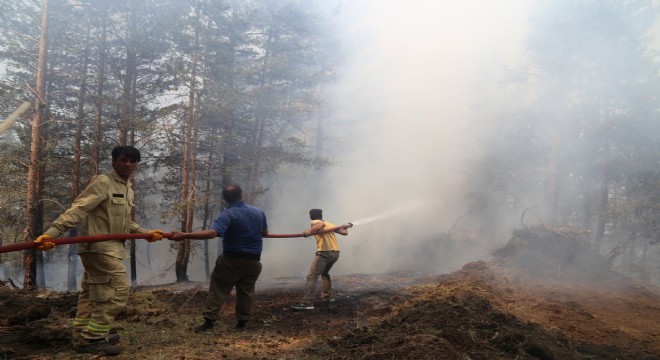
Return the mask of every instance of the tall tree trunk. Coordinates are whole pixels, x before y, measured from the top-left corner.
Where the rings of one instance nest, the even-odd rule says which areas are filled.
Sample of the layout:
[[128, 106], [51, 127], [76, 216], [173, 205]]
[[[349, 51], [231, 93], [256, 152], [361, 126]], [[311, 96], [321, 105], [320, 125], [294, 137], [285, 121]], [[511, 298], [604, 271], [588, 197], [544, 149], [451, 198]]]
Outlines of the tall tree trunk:
[[592, 229], [593, 227], [595, 204], [596, 197], [595, 194], [597, 181], [600, 175], [594, 171], [593, 160], [597, 158], [597, 145], [592, 141], [587, 141], [587, 146], [582, 153], [582, 160], [583, 164], [582, 175], [584, 179], [581, 185], [582, 203], [582, 210], [580, 223], [584, 229]]
[[594, 236], [594, 241], [595, 249], [598, 253], [601, 250], [605, 229], [608, 218], [607, 213], [608, 213], [609, 189], [609, 173], [608, 169], [609, 165], [609, 142], [608, 135], [604, 134], [602, 159], [599, 189], [600, 196], [598, 206], [598, 217], [596, 229]]
[[[257, 112], [257, 119], [253, 133], [251, 153], [251, 165], [248, 170], [247, 189], [247, 202], [253, 202], [255, 201], [258, 181], [259, 171], [261, 164], [260, 157], [260, 153], [263, 143], [267, 115], [265, 109], [259, 109]], [[263, 90], [268, 82], [271, 85], [268, 80], [268, 72], [271, 55], [270, 44], [277, 39], [277, 35], [273, 35], [271, 30], [265, 46], [266, 51], [264, 55], [260, 78], [260, 88]]]
[[[315, 156], [316, 160], [319, 161], [323, 155], [324, 124], [323, 117], [320, 113], [317, 122], [316, 133]], [[321, 176], [321, 166], [315, 164], [313, 169], [312, 190], [312, 202], [311, 207], [315, 207], [319, 199], [319, 195]]]
[[[82, 75], [78, 99], [78, 107], [76, 119], [76, 128], [73, 153], [74, 157], [72, 166], [71, 189], [71, 196], [72, 200], [76, 198], [79, 193], [80, 189], [81, 159], [81, 150], [82, 132], [84, 120], [84, 108], [87, 83], [87, 76], [89, 52], [89, 43], [87, 40], [83, 54], [83, 62]], [[70, 244], [67, 259], [68, 268], [67, 277], [67, 287], [68, 291], [75, 291], [77, 287], [77, 281], [76, 277], [77, 267], [77, 258], [76, 253], [77, 248], [76, 244]], [[70, 236], [75, 237], [78, 233], [76, 228], [70, 230]]]
[[[137, 77], [133, 75], [132, 82], [132, 93], [130, 105], [130, 117], [131, 121], [129, 122], [130, 130], [129, 129], [130, 135], [129, 143], [131, 146], [135, 146], [135, 127], [134, 123], [136, 116], [137, 90]], [[130, 265], [131, 269], [131, 286], [136, 286], [137, 284], [136, 240], [132, 238], [129, 242]], [[135, 192], [137, 185], [135, 181], [135, 177], [133, 177], [133, 188]], [[133, 221], [135, 217], [134, 208], [131, 214], [131, 218]]]
[[[198, 124], [200, 115], [200, 109], [201, 103], [198, 99], [194, 105], [195, 110], [192, 115], [192, 135], [190, 153], [191, 151], [190, 167], [189, 200], [187, 208], [187, 231], [193, 231], [194, 217], [196, 203], [196, 188], [197, 150], [198, 137], [199, 133], [199, 128]], [[189, 246], [186, 253], [184, 255], [184, 261], [187, 265], [190, 259], [191, 247]], [[192, 63], [196, 65], [197, 61], [196, 56]], [[197, 33], [195, 43], [197, 45]]]
[[634, 274], [636, 271], [636, 266], [637, 264], [635, 251], [637, 239], [637, 235], [633, 235], [632, 237], [631, 235], [631, 240], [628, 245], [628, 253], [627, 264], [626, 262], [625, 266], [627, 269], [629, 274]]
[[261, 165], [260, 156], [260, 151], [263, 145], [263, 140], [265, 129], [266, 119], [266, 115], [261, 115], [258, 121], [256, 130], [253, 135], [251, 156], [252, 160], [251, 166], [248, 172], [248, 176], [247, 197], [246, 201], [250, 203], [254, 202], [257, 196], [259, 169]]
[[132, 113], [131, 104], [132, 102], [134, 78], [136, 74], [137, 60], [137, 49], [135, 43], [136, 11], [131, 11], [129, 15], [128, 26], [128, 37], [126, 45], [126, 73], [123, 79], [123, 84], [122, 105], [120, 114], [119, 129], [119, 145], [126, 145], [128, 142], [128, 134], [131, 127], [131, 119]]
[[[44, 265], [44, 252], [36, 252], [36, 283], [37, 287], [42, 289], [46, 287]], [[39, 200], [36, 207], [34, 231], [35, 237], [43, 233], [43, 202]], [[44, 171], [44, 163], [40, 161], [38, 173], [36, 194], [38, 199], [42, 199]], [[45, 143], [42, 137], [42, 148]], [[42, 134], [48, 134], [45, 130]]]
[[585, 229], [590, 229], [592, 225], [593, 193], [593, 187], [586, 185], [591, 183], [591, 178], [589, 174], [585, 174], [585, 183], [582, 187], [583, 200], [582, 205], [583, 210], [582, 219], [582, 227]]
[[96, 106], [94, 132], [91, 161], [92, 163], [92, 169], [93, 175], [97, 175], [99, 171], [100, 151], [101, 145], [102, 123], [103, 91], [105, 76], [106, 43], [107, 39], [107, 28], [105, 8], [102, 8], [102, 12], [100, 16], [100, 28], [99, 51], [99, 61], [97, 73], [97, 86], [95, 106]]
[[556, 225], [558, 218], [559, 195], [560, 191], [560, 184], [561, 178], [559, 161], [560, 137], [556, 128], [551, 140], [551, 150], [549, 155], [545, 186], [545, 201], [544, 212], [546, 216], [545, 221], [550, 225]]
[[[206, 181], [204, 194], [204, 203], [203, 220], [202, 228], [207, 229], [209, 225], [210, 217], [211, 180], [211, 170], [213, 165], [213, 161], [214, 147], [212, 142], [211, 148], [209, 151], [208, 165], [206, 167]], [[210, 277], [210, 264], [209, 243], [207, 238], [204, 242], [204, 251], [205, 267], [206, 281], [209, 281]]]
[[[31, 143], [30, 162], [28, 172], [26, 199], [26, 209], [24, 235], [26, 241], [31, 241], [37, 237], [38, 205], [40, 201], [39, 190], [39, 178], [44, 175], [40, 173], [41, 143], [41, 128], [46, 104], [46, 91], [45, 87], [47, 55], [48, 9], [48, 0], [43, 0], [42, 5], [41, 28], [39, 43], [39, 50], [36, 80], [34, 114], [31, 135]], [[29, 250], [24, 253], [25, 274], [24, 281], [24, 287], [28, 288], [36, 286], [36, 271], [35, 250]]]
[[[37, 204], [35, 216], [35, 228], [34, 230], [35, 236], [44, 232], [43, 226], [44, 218], [44, 205], [43, 200], [44, 179], [46, 171], [46, 162], [40, 161], [38, 165], [37, 189], [36, 193], [39, 200]], [[49, 139], [49, 123], [55, 122], [50, 111], [50, 105], [48, 101], [44, 101], [43, 116], [41, 127], [41, 151], [43, 156]], [[36, 275], [37, 287], [42, 289], [46, 287], [45, 274], [44, 268], [46, 255], [52, 255], [52, 253], [36, 252], [36, 262], [37, 268]], [[47, 62], [47, 68], [46, 73], [52, 73], [53, 64]], [[44, 89], [50, 88], [51, 81], [46, 81]], [[43, 97], [48, 99], [48, 90]], [[45, 158], [49, 158], [48, 154], [46, 154]], [[51, 121], [43, 121], [47, 119]]]
[[[191, 174], [194, 164], [192, 164], [192, 135], [194, 123], [195, 96], [196, 80], [197, 55], [198, 33], [197, 28], [195, 28], [192, 55], [191, 76], [189, 88], [189, 102], [186, 119], [184, 126], [184, 143], [182, 180], [181, 203], [181, 231], [188, 232], [192, 229], [192, 224], [190, 219], [193, 193], [192, 189], [194, 185]], [[180, 243], [177, 253], [175, 270], [178, 283], [188, 281], [187, 268], [190, 255], [190, 240], [186, 239]]]
[[192, 135], [190, 153], [190, 167], [189, 199], [187, 213], [187, 221], [188, 231], [192, 231], [194, 221], [194, 217], [196, 202], [196, 180], [197, 158], [197, 148], [199, 133], [199, 128], [198, 121], [199, 117], [200, 101], [198, 100], [195, 106], [197, 109], [193, 115], [192, 124]]
[[[118, 141], [121, 146], [134, 144], [134, 119], [136, 100], [136, 91], [135, 86], [136, 82], [137, 62], [137, 50], [135, 38], [137, 34], [137, 14], [134, 8], [130, 8], [127, 18], [126, 60], [126, 72], [122, 79], [122, 98], [119, 123], [118, 124]], [[135, 285], [137, 276], [136, 270], [135, 247], [135, 240], [130, 240], [129, 243], [131, 287]], [[130, 1], [129, 6], [134, 5]], [[131, 213], [132, 219], [135, 215]]]
[[642, 280], [649, 281], [650, 279], [650, 274], [652, 273], [652, 269], [649, 269], [649, 249], [650, 245], [649, 243], [649, 239], [643, 236], [641, 246], [642, 248], [639, 265], [640, 269], [640, 277]]
[[[220, 169], [222, 185], [223, 187], [233, 183], [233, 177], [235, 160], [230, 156], [226, 155], [234, 152], [235, 135], [237, 118], [236, 114], [232, 111], [226, 121], [223, 135], [220, 141], [221, 143], [219, 152], [220, 160]], [[231, 14], [229, 30], [229, 49], [228, 51], [230, 55], [227, 61], [228, 72], [227, 77], [228, 86], [231, 92], [237, 93], [235, 75], [238, 71], [236, 64], [236, 58], [237, 46], [240, 36], [237, 31], [237, 26], [233, 23], [240, 23], [239, 8], [240, 2], [233, 0], [231, 2]], [[220, 238], [218, 241], [218, 249], [222, 249]], [[233, 104], [229, 104], [230, 110]]]

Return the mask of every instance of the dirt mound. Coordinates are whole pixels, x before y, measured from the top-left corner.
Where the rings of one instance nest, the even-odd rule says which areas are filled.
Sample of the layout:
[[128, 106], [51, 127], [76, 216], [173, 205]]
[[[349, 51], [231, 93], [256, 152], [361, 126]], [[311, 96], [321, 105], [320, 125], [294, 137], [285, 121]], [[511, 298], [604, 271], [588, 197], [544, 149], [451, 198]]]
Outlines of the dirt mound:
[[53, 348], [57, 348], [70, 341], [70, 332], [67, 324], [74, 315], [77, 302], [77, 295], [68, 293], [46, 292], [39, 292], [31, 290], [11, 290], [7, 287], [0, 287], [0, 357], [7, 358], [21, 357], [25, 353], [32, 354], [49, 353]]
[[[494, 308], [492, 303], [482, 294], [485, 288], [485, 283], [474, 283], [475, 279], [467, 280], [455, 279], [441, 285], [428, 286], [412, 289], [413, 300], [395, 308], [394, 314], [378, 326], [361, 328], [352, 331], [339, 340], [333, 343], [337, 350], [336, 358], [371, 359], [393, 358], [400, 359], [448, 359], [467, 359], [526, 358], [533, 356], [542, 359], [554, 359], [553, 353], [544, 340], [545, 335], [538, 325], [522, 322], [511, 315]], [[371, 351], [365, 353], [365, 345], [372, 345]]]
[[586, 239], [585, 233], [572, 228], [535, 227], [515, 231], [507, 244], [493, 254], [494, 260], [489, 263], [481, 261], [465, 265], [462, 270], [436, 279], [436, 284], [409, 288], [412, 300], [394, 308], [390, 317], [377, 326], [355, 329], [331, 344], [337, 349], [336, 358], [376, 359], [387, 358], [422, 359], [660, 359], [660, 297], [656, 288], [636, 284], [609, 269], [610, 264], [595, 252]]
[[[402, 305], [395, 307], [390, 317], [376, 326], [355, 329], [331, 344], [337, 349], [332, 358], [373, 359], [393, 358], [402, 359], [615, 359], [660, 359], [660, 340], [656, 321], [660, 320], [659, 306], [650, 307], [655, 317], [640, 327], [635, 337], [601, 321], [589, 312], [589, 304], [581, 305], [582, 300], [579, 296], [568, 302], [551, 301], [550, 297], [568, 295], [558, 287], [536, 288], [530, 292], [525, 290], [530, 283], [520, 286], [511, 282], [500, 269], [491, 269], [489, 265], [481, 261], [468, 264], [460, 271], [437, 278], [437, 284], [409, 288], [411, 300]], [[660, 298], [648, 292], [638, 291], [632, 297], [643, 294], [649, 305]], [[626, 318], [617, 318], [620, 313], [611, 315], [610, 322], [615, 323]], [[547, 313], [554, 314], [550, 320], [538, 315]], [[644, 335], [642, 329], [649, 330], [655, 327], [655, 331]], [[580, 317], [589, 318], [591, 322], [579, 321]], [[605, 302], [613, 296], [603, 294]], [[586, 297], [598, 295], [590, 291]], [[577, 331], [586, 336], [574, 336]], [[605, 339], [600, 332], [610, 334]], [[609, 313], [606, 308], [599, 316]]]
[[499, 265], [505, 267], [515, 267], [524, 269], [536, 276], [551, 278], [566, 278], [589, 281], [607, 279], [617, 275], [610, 270], [610, 264], [592, 249], [592, 245], [587, 241], [586, 232], [568, 227], [559, 227], [551, 228], [543, 226], [516, 230], [507, 245], [492, 254]]

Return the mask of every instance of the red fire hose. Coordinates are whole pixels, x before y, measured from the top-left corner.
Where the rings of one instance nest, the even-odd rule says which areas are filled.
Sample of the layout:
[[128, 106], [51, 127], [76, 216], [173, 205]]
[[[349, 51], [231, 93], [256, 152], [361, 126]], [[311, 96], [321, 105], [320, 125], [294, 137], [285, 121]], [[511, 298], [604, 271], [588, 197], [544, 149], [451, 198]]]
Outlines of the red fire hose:
[[[53, 239], [48, 239], [49, 242], [53, 242], [56, 246], [60, 245], [78, 243], [87, 243], [114, 240], [137, 239], [145, 239], [151, 236], [150, 234], [138, 233], [133, 234], [115, 234], [88, 236], [69, 237]], [[37, 248], [38, 245], [33, 242], [21, 242], [23, 243], [18, 243], [0, 246], [0, 253], [4, 253]], [[304, 237], [304, 234], [300, 233], [294, 234], [270, 234], [264, 237], [269, 238], [287, 238]], [[343, 225], [334, 227], [314, 234], [320, 234], [332, 232], [343, 228], [343, 229], [353, 226], [349, 223], [348, 225]], [[175, 233], [163, 233], [163, 238], [171, 239]]]
[[[49, 242], [53, 242], [56, 246], [60, 245], [78, 243], [87, 243], [113, 240], [136, 239], [145, 239], [151, 236], [150, 234], [136, 233], [134, 234], [114, 234], [90, 236], [68, 237], [53, 239], [48, 239]], [[0, 253], [3, 253], [31, 249], [36, 248], [38, 245], [33, 242], [24, 242], [1, 246], [0, 247]], [[171, 238], [174, 233], [164, 233], [163, 238]]]
[[[264, 237], [268, 238], [287, 238], [304, 237], [306, 236], [302, 233], [298, 233], [294, 234], [269, 234]], [[348, 228], [353, 226], [352, 222], [347, 224], [338, 226], [314, 233], [313, 235], [322, 234], [333, 232], [337, 230], [344, 229]]]

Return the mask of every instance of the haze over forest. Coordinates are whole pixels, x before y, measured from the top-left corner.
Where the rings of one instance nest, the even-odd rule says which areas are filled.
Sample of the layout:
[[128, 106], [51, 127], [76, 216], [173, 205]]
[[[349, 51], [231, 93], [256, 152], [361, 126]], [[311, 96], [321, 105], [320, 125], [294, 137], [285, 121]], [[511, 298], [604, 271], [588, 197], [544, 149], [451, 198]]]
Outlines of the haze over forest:
[[[339, 237], [342, 255], [333, 272], [338, 274], [400, 271], [447, 272], [488, 255], [507, 241], [515, 228], [538, 225], [575, 227], [604, 256], [612, 256], [614, 270], [660, 284], [660, 214], [660, 120], [658, 57], [660, 26], [657, 1], [507, 1], [505, 6], [493, 1], [224, 1], [120, 1], [106, 8], [94, 1], [51, 1], [47, 88], [51, 115], [45, 118], [44, 227], [71, 203], [69, 175], [76, 119], [83, 115], [82, 185], [89, 177], [99, 70], [100, 9], [107, 11], [108, 33], [100, 171], [109, 170], [109, 149], [119, 141], [117, 124], [125, 117], [126, 39], [132, 38], [137, 49], [133, 135], [145, 158], [136, 177], [137, 221], [148, 228], [179, 229], [182, 163], [190, 97], [192, 53], [198, 51], [195, 106], [199, 132], [194, 229], [203, 227], [206, 199], [213, 219], [220, 210], [220, 187], [228, 179], [245, 187], [249, 201], [266, 209], [271, 233], [297, 233], [307, 228], [309, 208], [323, 208], [326, 220], [336, 224], [355, 223], [348, 237]], [[4, 67], [0, 80], [0, 118], [4, 119], [25, 100], [33, 102], [41, 1], [0, 1], [0, 46]], [[3, 243], [22, 242], [32, 114], [30, 110], [0, 137], [2, 182], [0, 186], [0, 237]], [[266, 239], [262, 279], [305, 275], [316, 248], [312, 239]], [[138, 241], [138, 284], [176, 281], [173, 268], [177, 250], [165, 241], [148, 245]], [[66, 283], [66, 248], [46, 254], [47, 284], [60, 289]], [[194, 243], [188, 271], [191, 281], [205, 281], [202, 242]], [[0, 261], [12, 275], [21, 267], [17, 255], [2, 254]], [[79, 113], [81, 73], [89, 74], [83, 111]], [[216, 241], [210, 241], [211, 264], [215, 258]], [[193, 46], [195, 26], [200, 26], [198, 44]], [[140, 19], [130, 33], [131, 15]]]

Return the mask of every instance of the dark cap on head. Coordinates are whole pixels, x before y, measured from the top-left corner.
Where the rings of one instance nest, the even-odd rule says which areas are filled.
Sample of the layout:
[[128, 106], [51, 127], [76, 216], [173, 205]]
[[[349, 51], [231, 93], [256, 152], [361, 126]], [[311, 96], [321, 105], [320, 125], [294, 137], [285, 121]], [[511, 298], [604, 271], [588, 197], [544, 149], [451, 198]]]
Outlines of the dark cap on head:
[[312, 209], [309, 211], [310, 219], [313, 220], [318, 220], [322, 219], [322, 210], [320, 209]]

